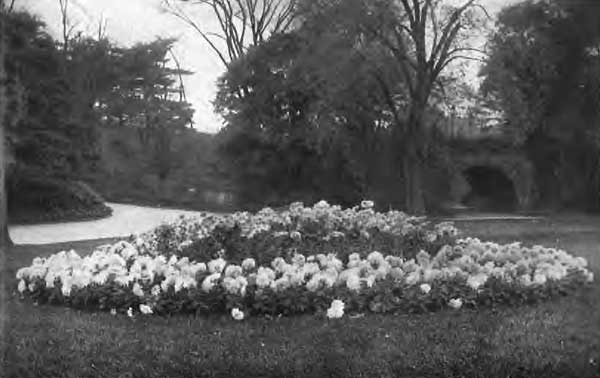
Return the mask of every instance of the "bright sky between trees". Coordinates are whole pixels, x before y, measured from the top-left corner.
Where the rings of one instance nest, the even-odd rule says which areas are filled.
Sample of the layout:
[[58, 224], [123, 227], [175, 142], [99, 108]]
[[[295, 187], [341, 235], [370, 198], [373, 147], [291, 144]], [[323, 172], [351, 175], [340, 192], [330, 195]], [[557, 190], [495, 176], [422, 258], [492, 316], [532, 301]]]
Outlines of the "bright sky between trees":
[[[179, 39], [174, 49], [182, 67], [196, 72], [186, 79], [186, 93], [189, 101], [193, 104], [195, 111], [194, 122], [198, 130], [214, 134], [223, 126], [220, 117], [214, 113], [212, 104], [216, 91], [216, 80], [225, 68], [210, 48], [192, 28], [174, 16], [162, 10], [161, 0], [70, 0], [70, 17], [76, 31], [81, 31], [85, 34], [95, 34], [101, 17], [107, 20], [107, 35], [117, 43], [128, 46], [140, 42], [147, 42], [159, 37], [175, 37]], [[16, 0], [15, 6], [24, 8], [41, 17], [54, 37], [60, 38], [61, 32], [60, 9], [58, 0]], [[194, 19], [208, 31], [218, 31], [218, 25], [211, 12], [207, 7], [197, 6], [189, 9], [194, 9]], [[492, 17], [503, 7], [519, 1], [520, 0], [482, 0], [484, 5]], [[476, 67], [473, 67], [472, 77], [476, 76]]]

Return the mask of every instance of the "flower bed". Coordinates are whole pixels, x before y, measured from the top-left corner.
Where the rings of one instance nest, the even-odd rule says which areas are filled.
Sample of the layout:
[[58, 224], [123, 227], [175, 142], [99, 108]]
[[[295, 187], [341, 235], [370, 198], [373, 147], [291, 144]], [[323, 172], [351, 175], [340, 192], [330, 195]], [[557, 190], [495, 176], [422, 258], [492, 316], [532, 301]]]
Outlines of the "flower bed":
[[233, 263], [239, 263], [245, 258], [252, 257], [260, 264], [268, 264], [277, 257], [290, 259], [297, 253], [308, 255], [324, 252], [333, 253], [343, 260], [355, 252], [362, 255], [371, 250], [412, 259], [421, 249], [433, 255], [444, 245], [454, 243], [458, 231], [449, 221], [433, 225], [421, 217], [412, 217], [398, 211], [384, 213], [374, 212], [372, 201], [363, 201], [360, 207], [345, 209], [322, 201], [311, 207], [305, 207], [300, 203], [292, 203], [287, 210], [276, 212], [268, 207], [255, 214], [243, 212], [226, 215], [210, 215], [198, 218], [182, 218], [170, 224], [166, 224], [152, 231], [129, 240], [140, 252], [155, 256], [159, 255], [185, 257], [198, 261], [204, 261], [222, 257]]
[[36, 258], [30, 266], [17, 271], [18, 289], [22, 296], [39, 303], [49, 303], [79, 308], [133, 314], [166, 314], [187, 313], [204, 314], [227, 313], [239, 321], [247, 316], [317, 313], [333, 318], [366, 312], [391, 313], [436, 311], [445, 308], [474, 308], [499, 304], [515, 305], [534, 302], [569, 293], [593, 281], [593, 274], [586, 268], [587, 261], [560, 250], [538, 246], [524, 247], [518, 243], [501, 245], [469, 238], [457, 240], [453, 245], [445, 245], [434, 255], [421, 251], [411, 258], [372, 252], [367, 255], [353, 253], [343, 258], [330, 254], [304, 255], [296, 253], [289, 258], [277, 257], [263, 265], [250, 256], [234, 263], [221, 258], [200, 261], [171, 254], [168, 258], [154, 250], [124, 241], [98, 248], [89, 256], [81, 257], [73, 251], [61, 252], [44, 259]]

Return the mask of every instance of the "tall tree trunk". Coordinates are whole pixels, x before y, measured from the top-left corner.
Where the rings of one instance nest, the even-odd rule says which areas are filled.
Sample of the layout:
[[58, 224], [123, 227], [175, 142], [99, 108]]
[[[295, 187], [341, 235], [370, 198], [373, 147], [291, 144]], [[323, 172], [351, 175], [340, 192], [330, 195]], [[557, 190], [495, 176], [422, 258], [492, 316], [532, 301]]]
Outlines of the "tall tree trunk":
[[422, 160], [424, 146], [423, 139], [424, 116], [426, 108], [426, 93], [423, 89], [422, 93], [416, 96], [410, 110], [407, 127], [407, 131], [404, 137], [404, 147], [403, 169], [405, 184], [405, 202], [408, 213], [417, 215], [422, 215], [426, 212], [423, 187], [423, 171], [426, 163]]
[[4, 248], [12, 244], [8, 230], [7, 207], [7, 196], [5, 178], [5, 173], [7, 162], [7, 154], [5, 150], [6, 145], [5, 138], [5, 130], [7, 102], [6, 80], [5, 63], [6, 44], [3, 36], [5, 36], [4, 30], [5, 26], [4, 13], [5, 11], [3, 2], [0, 0], [0, 248]]
[[417, 146], [410, 146], [406, 152], [403, 164], [403, 170], [405, 182], [405, 201], [407, 210], [410, 214], [419, 215], [425, 214], [425, 205], [423, 189], [423, 173], [424, 165], [421, 160], [417, 151]]

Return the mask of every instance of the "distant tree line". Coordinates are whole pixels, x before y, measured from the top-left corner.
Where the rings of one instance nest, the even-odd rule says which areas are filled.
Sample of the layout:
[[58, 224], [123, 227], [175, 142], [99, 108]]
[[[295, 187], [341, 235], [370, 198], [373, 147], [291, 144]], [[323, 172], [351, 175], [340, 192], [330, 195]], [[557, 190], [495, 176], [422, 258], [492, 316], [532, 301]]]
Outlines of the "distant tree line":
[[[456, 60], [477, 58], [465, 36], [484, 25], [485, 14], [475, 1], [467, 0], [457, 6], [450, 6], [439, 0], [415, 1], [372, 0], [310, 1], [261, 0], [246, 2], [222, 0], [192, 2], [183, 1], [166, 1], [168, 8], [197, 29], [205, 40], [216, 34], [208, 33], [184, 11], [195, 5], [212, 9], [221, 26], [218, 38], [208, 41], [226, 66], [226, 73], [219, 79], [216, 109], [226, 120], [226, 126], [219, 136], [223, 154], [237, 180], [242, 200], [275, 205], [299, 199], [313, 201], [322, 198], [348, 205], [366, 197], [376, 199], [380, 205], [404, 208], [413, 213], [422, 213], [440, 202], [439, 195], [444, 192], [444, 175], [447, 169], [434, 126], [442, 117], [436, 105], [448, 98], [444, 94], [447, 87], [456, 85], [456, 78], [446, 69]], [[244, 38], [243, 30], [264, 31], [258, 38]], [[254, 27], [256, 19], [265, 20], [259, 29]]]
[[[587, 209], [600, 208], [600, 153], [598, 138], [600, 35], [600, 6], [597, 2], [557, 0], [524, 1], [501, 10], [494, 29], [489, 29], [489, 17], [479, 1], [450, 2], [441, 0], [411, 1], [398, 0], [260, 1], [242, 2], [223, 0], [194, 2], [173, 0], [166, 3], [175, 14], [195, 28], [220, 56], [227, 70], [219, 80], [215, 107], [227, 123], [219, 136], [222, 153], [238, 183], [241, 199], [262, 204], [282, 204], [299, 198], [310, 202], [322, 198], [347, 205], [363, 198], [372, 198], [382, 205], [402, 208], [416, 214], [436, 207], [446, 196], [452, 164], [446, 156], [447, 145], [436, 130], [447, 121], [439, 105], [454, 101], [460, 85], [460, 72], [449, 69], [453, 64], [475, 59], [485, 62], [481, 71], [484, 82], [478, 97], [504, 115], [505, 128], [515, 145], [526, 150], [535, 167], [540, 207], [574, 206]], [[275, 4], [290, 10], [283, 23], [273, 11], [271, 30], [263, 24], [261, 38], [244, 38], [240, 30], [254, 30], [250, 15], [265, 15], [259, 11]], [[185, 12], [195, 6], [209, 7], [221, 22], [221, 34], [208, 33]], [[489, 34], [489, 41], [483, 50], [468, 40], [473, 33]]]

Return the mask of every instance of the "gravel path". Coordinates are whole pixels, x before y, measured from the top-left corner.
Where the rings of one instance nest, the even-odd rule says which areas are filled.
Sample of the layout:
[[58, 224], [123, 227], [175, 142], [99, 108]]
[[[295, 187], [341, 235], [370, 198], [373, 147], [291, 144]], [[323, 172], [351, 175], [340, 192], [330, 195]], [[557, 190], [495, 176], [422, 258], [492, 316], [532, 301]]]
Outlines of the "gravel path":
[[140, 206], [110, 203], [106, 204], [114, 210], [112, 216], [98, 220], [49, 224], [25, 225], [9, 226], [10, 236], [15, 244], [44, 244], [115, 237], [126, 237], [132, 234], [148, 231], [164, 222], [172, 220], [181, 215], [199, 215], [201, 212], [162, 208], [144, 207]]

